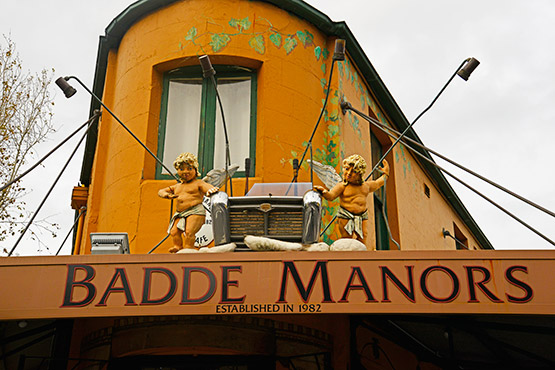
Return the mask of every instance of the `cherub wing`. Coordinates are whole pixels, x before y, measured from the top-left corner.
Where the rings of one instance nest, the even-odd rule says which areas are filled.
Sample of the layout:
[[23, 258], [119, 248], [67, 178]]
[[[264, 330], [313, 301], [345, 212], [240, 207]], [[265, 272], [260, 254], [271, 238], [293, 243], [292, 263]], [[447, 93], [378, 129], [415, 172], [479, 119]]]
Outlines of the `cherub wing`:
[[[226, 180], [225, 168], [220, 169], [214, 169], [208, 172], [206, 176], [202, 180], [207, 183], [216, 187], [220, 187]], [[228, 168], [229, 177], [232, 177], [239, 167], [238, 165], [233, 165]]]
[[332, 189], [336, 184], [342, 181], [341, 177], [335, 170], [332, 166], [322, 164], [316, 161], [312, 161], [308, 158], [308, 162], [313, 165], [313, 168], [316, 173], [318, 177], [324, 184], [328, 189]]

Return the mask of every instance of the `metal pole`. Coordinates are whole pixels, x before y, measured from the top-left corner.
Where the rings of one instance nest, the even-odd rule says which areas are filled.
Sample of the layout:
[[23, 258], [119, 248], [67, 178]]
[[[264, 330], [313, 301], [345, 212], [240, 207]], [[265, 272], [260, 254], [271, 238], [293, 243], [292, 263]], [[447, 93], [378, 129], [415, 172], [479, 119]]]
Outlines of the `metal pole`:
[[163, 163], [139, 138], [109, 109], [102, 101], [102, 100], [95, 95], [92, 91], [88, 89], [86, 85], [82, 83], [80, 79], [74, 76], [63, 77], [65, 80], [74, 79], [96, 100], [101, 104], [104, 109], [108, 111], [113, 118], [140, 144], [164, 169], [178, 181], [181, 181], [181, 179], [169, 169]]
[[95, 110], [90, 118], [67, 137], [30, 168], [17, 177], [1, 187], [0, 192], [7, 188], [22, 178], [34, 169], [39, 165], [47, 158], [64, 144], [71, 138], [79, 131], [84, 127], [89, 124], [95, 119], [102, 115], [99, 110]]
[[7, 257], [11, 256], [21, 240], [23, 236], [33, 222], [36, 216], [42, 207], [60, 178], [63, 173], [69, 164], [69, 163], [75, 154], [80, 145], [86, 136], [89, 130], [93, 126], [90, 123], [87, 129], [68, 159], [57, 177], [45, 196], [37, 209], [32, 216], [25, 228], [22, 232], [14, 245], [10, 251]]

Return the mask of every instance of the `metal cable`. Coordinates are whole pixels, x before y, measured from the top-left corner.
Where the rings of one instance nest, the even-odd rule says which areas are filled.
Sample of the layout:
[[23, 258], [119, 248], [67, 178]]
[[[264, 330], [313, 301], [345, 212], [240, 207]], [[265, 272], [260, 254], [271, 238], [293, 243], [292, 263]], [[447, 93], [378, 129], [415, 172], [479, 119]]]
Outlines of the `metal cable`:
[[14, 251], [22, 239], [23, 236], [29, 228], [33, 222], [36, 216], [42, 207], [65, 170], [81, 144], [92, 126], [92, 124], [89, 124], [86, 130], [71, 154], [60, 172], [40, 204], [37, 209], [33, 214], [30, 220], [22, 232], [14, 245], [10, 251], [7, 257], [11, 256]]
[[[299, 162], [298, 167], [300, 168], [303, 162], [307, 152], [312, 143], [313, 138], [320, 123], [325, 110], [331, 89], [331, 82], [333, 74], [334, 67], [336, 60], [332, 59], [330, 74], [328, 80], [327, 89], [324, 102], [319, 116], [316, 124], [311, 135], [307, 145]], [[296, 171], [291, 183], [297, 181], [298, 171]]]
[[170, 235], [169, 231], [166, 236], [155, 246], [146, 254], [150, 254], [160, 246]]
[[63, 77], [65, 80], [74, 79], [95, 99], [101, 104], [104, 109], [108, 111], [113, 118], [140, 144], [164, 169], [178, 181], [181, 181], [181, 179], [169, 169], [133, 132], [103, 103], [101, 99], [96, 96], [80, 79], [74, 76]]
[[[228, 169], [231, 164], [230, 154], [229, 149], [229, 142], [226, 123], [225, 118], [223, 106], [217, 87], [215, 76], [211, 76], [211, 80], [215, 91], [220, 110], [223, 125], [225, 142], [226, 152], [225, 169], [226, 175], [229, 179], [230, 193], [232, 197], [233, 195], [232, 179], [229, 175]], [[227, 185], [227, 179], [226, 182]]]
[[[401, 140], [412, 127], [433, 105], [437, 101], [440, 96], [457, 74], [464, 64], [470, 60], [466, 58], [460, 65], [457, 69], [455, 73], [450, 77], [446, 83], [432, 101], [405, 129], [401, 135], [397, 139], [388, 149], [376, 163], [374, 167], [365, 180], [366, 182], [370, 178], [382, 162], [393, 149], [397, 143]], [[350, 103], [344, 103], [340, 104], [342, 109], [354, 109]], [[332, 222], [334, 222], [337, 217], [337, 213], [325, 228], [321, 235], [327, 230]]]
[[0, 192], [12, 185], [14, 183], [18, 181], [26, 175], [33, 170], [52, 154], [70, 139], [79, 131], [84, 127], [89, 124], [95, 119], [101, 116], [101, 112], [99, 110], [95, 110], [92, 117], [80, 126], [72, 133], [61, 142], [30, 168], [17, 177], [1, 187]]
[[83, 214], [86, 213], [86, 207], [82, 207], [73, 225], [68, 232], [55, 255], [56, 257], [59, 254], [63, 246], [67, 240], [69, 236], [74, 229]]
[[395, 146], [406, 134], [412, 127], [423, 115], [425, 113], [430, 109], [457, 74], [458, 72], [469, 59], [463, 61], [454, 74], [450, 78], [432, 101], [427, 108], [425, 108], [401, 134], [397, 139], [380, 159], [376, 164], [370, 173], [365, 180], [366, 181], [371, 177], [380, 164], [387, 156], [391, 152]]
[[[437, 164], [431, 159], [427, 157], [414, 148], [409, 145], [405, 140], [403, 143], [407, 148], [420, 157], [439, 169], [443, 172], [451, 177], [490, 203], [533, 232], [547, 241], [551, 244], [555, 246], [555, 242], [550, 239], [549, 238], [532, 227], [503, 207], [468, 184], [463, 181], [454, 175]], [[385, 130], [381, 126], [373, 123], [388, 135], [393, 137], [393, 135]]]
[[[402, 140], [406, 140], [415, 145], [435, 155], [440, 158], [464, 171], [497, 188], [541, 211], [555, 218], [555, 213], [535, 203], [512, 191], [467, 168], [437, 152], [425, 146], [417, 141], [405, 136]], [[396, 138], [385, 131], [387, 130], [399, 135], [400, 133], [396, 130], [383, 124], [379, 121], [351, 107], [347, 108], [353, 111], [379, 128], [391, 137]], [[407, 146], [406, 142], [402, 142]]]
[[384, 218], [385, 224], [388, 232], [389, 238], [398, 248], [400, 251], [401, 249], [400, 244], [394, 239], [389, 225], [386, 209], [386, 194], [387, 182], [386, 178], [384, 178], [384, 182], [382, 198], [381, 204], [382, 203], [381, 211]]

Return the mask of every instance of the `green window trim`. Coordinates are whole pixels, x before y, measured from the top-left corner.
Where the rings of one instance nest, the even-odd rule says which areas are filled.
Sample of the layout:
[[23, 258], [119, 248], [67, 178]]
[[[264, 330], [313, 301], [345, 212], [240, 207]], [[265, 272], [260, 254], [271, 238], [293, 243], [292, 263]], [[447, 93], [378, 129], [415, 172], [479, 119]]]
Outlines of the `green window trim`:
[[[376, 250], [389, 250], [389, 232], [386, 224], [387, 212], [387, 207], [384, 188], [381, 188], [373, 193], [375, 222], [376, 242]], [[382, 145], [374, 134], [370, 131], [371, 141], [372, 163], [372, 168], [374, 167], [378, 160], [382, 157], [383, 153]], [[373, 176], [374, 180], [381, 176], [377, 171]]]
[[[166, 134], [166, 125], [168, 113], [169, 87], [170, 81], [181, 79], [202, 79], [202, 92], [199, 122], [198, 153], [193, 153], [198, 156], [200, 177], [204, 175], [213, 168], [216, 124], [216, 117], [220, 112], [215, 91], [212, 82], [208, 79], [202, 78], [202, 71], [200, 66], [189, 66], [164, 73], [158, 136], [158, 145], [157, 156], [164, 162], [164, 154]], [[238, 66], [214, 66], [216, 73], [216, 82], [220, 79], [241, 78], [249, 78], [251, 85], [250, 91], [249, 138], [249, 156], [251, 160], [251, 168], [249, 176], [254, 176], [256, 145], [257, 89], [257, 79], [256, 70]], [[232, 158], [232, 164], [239, 164], [239, 169], [233, 177], [245, 177], [244, 158]], [[162, 166], [157, 163], [156, 168], [155, 179], [173, 179], [173, 177], [162, 173]], [[229, 134], [229, 117], [226, 116], [227, 128]], [[234, 144], [230, 138], [230, 148]], [[226, 109], [224, 100], [222, 108]]]

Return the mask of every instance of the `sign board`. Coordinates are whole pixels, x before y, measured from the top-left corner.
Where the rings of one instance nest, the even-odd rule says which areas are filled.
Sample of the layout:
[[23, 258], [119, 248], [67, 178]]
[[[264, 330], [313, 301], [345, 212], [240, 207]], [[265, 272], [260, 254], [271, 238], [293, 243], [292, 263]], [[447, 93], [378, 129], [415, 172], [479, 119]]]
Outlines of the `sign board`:
[[251, 252], [215, 254], [159, 255], [95, 255], [44, 257], [10, 257], [0, 259], [0, 319], [121, 316], [236, 314], [420, 313], [485, 314], [553, 314], [555, 310], [555, 294], [550, 283], [555, 264], [555, 251], [380, 251], [374, 252]]

